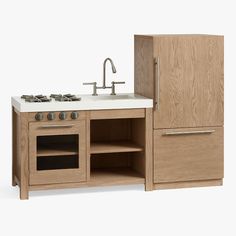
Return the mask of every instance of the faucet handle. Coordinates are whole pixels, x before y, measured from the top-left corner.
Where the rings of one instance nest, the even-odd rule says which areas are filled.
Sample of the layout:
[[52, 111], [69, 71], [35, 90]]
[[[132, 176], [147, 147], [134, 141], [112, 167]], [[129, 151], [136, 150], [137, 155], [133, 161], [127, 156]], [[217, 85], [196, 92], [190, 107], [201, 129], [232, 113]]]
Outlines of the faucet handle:
[[83, 85], [92, 85], [96, 84], [96, 82], [84, 82]]
[[96, 96], [98, 95], [97, 92], [97, 82], [84, 82], [83, 85], [93, 85], [93, 94], [91, 95]]
[[115, 90], [115, 84], [125, 84], [125, 82], [123, 81], [118, 82], [117, 80], [117, 82], [113, 81], [112, 82], [112, 88], [111, 86], [112, 90], [111, 95], [116, 95]]
[[119, 81], [121, 82], [117, 81], [118, 82], [112, 81], [112, 85], [115, 84], [125, 84], [125, 82], [123, 81]]

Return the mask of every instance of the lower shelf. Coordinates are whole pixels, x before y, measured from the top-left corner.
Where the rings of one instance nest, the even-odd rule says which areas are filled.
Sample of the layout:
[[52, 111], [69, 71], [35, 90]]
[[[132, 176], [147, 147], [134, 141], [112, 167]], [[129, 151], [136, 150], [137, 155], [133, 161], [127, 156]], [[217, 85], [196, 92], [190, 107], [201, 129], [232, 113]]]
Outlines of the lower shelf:
[[91, 170], [91, 176], [90, 178], [89, 185], [96, 186], [107, 186], [116, 185], [135, 184], [141, 184], [145, 183], [145, 178], [140, 175], [139, 173], [134, 170], [130, 168], [125, 168], [121, 167], [119, 168], [111, 168], [97, 169]]
[[33, 185], [28, 188], [32, 191], [37, 190], [56, 189], [67, 188], [91, 187], [108, 186], [119, 185], [140, 184], [144, 184], [145, 182], [145, 178], [140, 175], [139, 173], [134, 170], [130, 168], [118, 167], [120, 168], [114, 168], [96, 169], [92, 170], [91, 173], [90, 182], [72, 183], [51, 184], [37, 185]]

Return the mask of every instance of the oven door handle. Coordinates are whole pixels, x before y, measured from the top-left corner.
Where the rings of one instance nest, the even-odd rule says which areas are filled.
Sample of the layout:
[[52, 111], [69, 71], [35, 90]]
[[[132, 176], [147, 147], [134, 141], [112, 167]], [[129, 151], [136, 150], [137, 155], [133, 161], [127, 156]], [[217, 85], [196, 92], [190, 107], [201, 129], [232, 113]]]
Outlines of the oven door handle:
[[70, 128], [74, 126], [74, 124], [60, 125], [56, 125], [50, 124], [52, 125], [43, 125], [38, 128], [41, 128], [45, 129], [52, 128]]

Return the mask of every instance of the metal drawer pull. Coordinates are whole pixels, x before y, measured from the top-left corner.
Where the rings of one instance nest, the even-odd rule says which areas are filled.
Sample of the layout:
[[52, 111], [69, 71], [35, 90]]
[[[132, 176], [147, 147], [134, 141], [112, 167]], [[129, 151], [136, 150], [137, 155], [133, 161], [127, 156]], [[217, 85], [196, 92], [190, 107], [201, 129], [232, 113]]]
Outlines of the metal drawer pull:
[[158, 110], [160, 105], [160, 61], [159, 57], [158, 57], [154, 59], [155, 71], [155, 109]]
[[69, 124], [71, 125], [45, 125], [38, 127], [41, 128], [70, 128], [74, 126], [74, 124]]
[[173, 132], [169, 132], [163, 133], [164, 136], [179, 135], [184, 135], [199, 134], [210, 134], [216, 131], [214, 130], [202, 130], [200, 131], [185, 131]]

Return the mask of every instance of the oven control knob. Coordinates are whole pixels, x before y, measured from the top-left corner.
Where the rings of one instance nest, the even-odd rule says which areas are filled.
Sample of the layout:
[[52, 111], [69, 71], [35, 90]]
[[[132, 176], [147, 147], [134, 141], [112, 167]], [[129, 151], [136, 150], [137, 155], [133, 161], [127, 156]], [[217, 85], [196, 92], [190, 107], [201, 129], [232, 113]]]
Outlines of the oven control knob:
[[55, 118], [55, 113], [53, 112], [49, 112], [47, 116], [48, 120], [54, 120]]
[[71, 113], [71, 118], [75, 120], [76, 119], [77, 119], [79, 115], [78, 112], [74, 111]]
[[35, 118], [38, 122], [39, 121], [43, 120], [43, 113], [39, 112], [37, 114], [36, 112]]
[[65, 120], [67, 115], [66, 116], [66, 112], [60, 112], [59, 115], [59, 119], [61, 120]]

